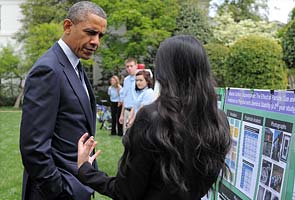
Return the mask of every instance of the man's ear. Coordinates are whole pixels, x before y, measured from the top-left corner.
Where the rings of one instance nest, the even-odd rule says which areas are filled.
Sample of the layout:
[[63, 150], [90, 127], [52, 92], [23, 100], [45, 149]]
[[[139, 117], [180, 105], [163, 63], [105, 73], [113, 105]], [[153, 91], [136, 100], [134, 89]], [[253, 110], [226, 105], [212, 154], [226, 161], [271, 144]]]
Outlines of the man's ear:
[[65, 34], [69, 34], [71, 32], [71, 28], [73, 24], [71, 20], [69, 19], [65, 19], [63, 23], [64, 32]]

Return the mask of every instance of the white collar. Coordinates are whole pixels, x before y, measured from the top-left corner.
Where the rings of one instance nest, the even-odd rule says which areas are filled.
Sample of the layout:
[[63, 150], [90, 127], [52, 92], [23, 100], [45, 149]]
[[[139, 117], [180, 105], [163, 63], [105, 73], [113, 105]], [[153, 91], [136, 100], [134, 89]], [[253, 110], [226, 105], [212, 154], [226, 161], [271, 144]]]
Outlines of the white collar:
[[67, 44], [61, 39], [59, 39], [58, 43], [66, 55], [73, 67], [73, 68], [77, 68], [75, 67], [77, 66], [79, 62], [79, 58], [75, 55]]

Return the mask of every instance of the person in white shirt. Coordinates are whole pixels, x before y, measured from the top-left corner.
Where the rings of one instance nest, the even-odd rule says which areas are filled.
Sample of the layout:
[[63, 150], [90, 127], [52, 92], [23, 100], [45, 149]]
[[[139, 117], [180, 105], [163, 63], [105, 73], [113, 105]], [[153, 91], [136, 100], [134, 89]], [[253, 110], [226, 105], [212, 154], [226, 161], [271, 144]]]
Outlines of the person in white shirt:
[[156, 100], [157, 96], [153, 89], [153, 83], [150, 72], [145, 70], [140, 70], [142, 71], [138, 71], [136, 75], [136, 89], [138, 96], [131, 110], [130, 114], [128, 118], [127, 124], [127, 128], [129, 128], [133, 123], [134, 122], [137, 111], [142, 107], [150, 104]]
[[119, 123], [119, 119], [122, 107], [122, 103], [120, 99], [120, 91], [122, 87], [121, 88], [120, 82], [118, 76], [113, 75], [110, 79], [110, 84], [111, 84], [108, 89], [108, 95], [110, 96], [111, 108], [112, 124], [111, 135], [117, 135], [122, 136], [123, 134], [123, 129], [122, 124]]
[[120, 92], [120, 96], [123, 103], [122, 108], [121, 114], [119, 120], [120, 123], [123, 124], [123, 134], [125, 134], [127, 125], [127, 120], [129, 116], [131, 109], [133, 106], [137, 97], [137, 94], [135, 90], [135, 76], [137, 69], [137, 60], [133, 58], [128, 58], [125, 62], [126, 71], [127, 71], [129, 75], [126, 77], [125, 77], [123, 85], [122, 92]]

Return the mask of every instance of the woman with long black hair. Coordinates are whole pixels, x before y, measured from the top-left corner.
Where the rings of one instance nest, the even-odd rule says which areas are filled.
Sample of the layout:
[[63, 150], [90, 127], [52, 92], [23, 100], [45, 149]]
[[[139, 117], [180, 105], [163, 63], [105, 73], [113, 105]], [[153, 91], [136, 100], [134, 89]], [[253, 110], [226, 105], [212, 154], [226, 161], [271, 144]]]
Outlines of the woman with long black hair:
[[155, 64], [155, 77], [161, 86], [160, 95], [155, 102], [140, 109], [137, 114], [134, 123], [123, 138], [125, 150], [120, 162], [118, 172], [115, 177], [108, 177], [104, 172], [96, 170], [90, 165], [99, 154], [99, 150], [94, 156], [89, 156], [96, 144], [92, 136], [87, 140], [87, 133], [79, 140], [78, 149], [78, 157], [79, 179], [84, 183], [97, 191], [114, 199], [143, 200], [196, 200], [205, 195], [216, 181], [220, 172], [226, 171], [225, 157], [231, 146], [231, 141], [227, 119], [224, 113], [217, 108], [217, 101], [209, 63], [204, 49], [200, 42], [191, 36], [182, 35], [169, 38], [162, 42], [157, 52]]

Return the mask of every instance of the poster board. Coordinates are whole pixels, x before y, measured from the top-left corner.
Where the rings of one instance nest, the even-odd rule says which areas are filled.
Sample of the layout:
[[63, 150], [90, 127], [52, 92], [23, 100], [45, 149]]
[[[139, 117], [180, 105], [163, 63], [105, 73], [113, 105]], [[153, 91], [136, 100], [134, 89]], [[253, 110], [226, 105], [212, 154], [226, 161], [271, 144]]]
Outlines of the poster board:
[[235, 88], [226, 88], [225, 93], [224, 111], [227, 115], [230, 126], [230, 133], [232, 137], [232, 147], [226, 158], [226, 162], [232, 172], [232, 176], [223, 179], [221, 185], [218, 189], [218, 199], [226, 199], [235, 196], [236, 199], [267, 199], [271, 200], [290, 199], [295, 196], [294, 187], [294, 166], [295, 162], [294, 139], [295, 107], [295, 96], [294, 91], [278, 90], [258, 90]]
[[225, 88], [215, 88], [215, 91], [217, 95], [217, 104], [219, 109], [223, 110], [224, 108], [225, 92]]

